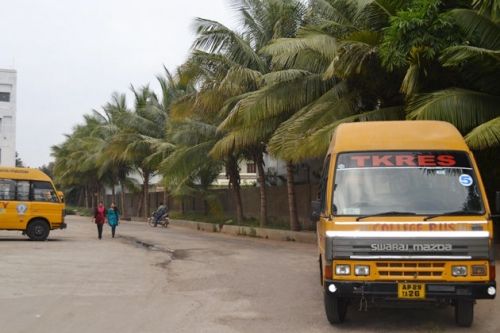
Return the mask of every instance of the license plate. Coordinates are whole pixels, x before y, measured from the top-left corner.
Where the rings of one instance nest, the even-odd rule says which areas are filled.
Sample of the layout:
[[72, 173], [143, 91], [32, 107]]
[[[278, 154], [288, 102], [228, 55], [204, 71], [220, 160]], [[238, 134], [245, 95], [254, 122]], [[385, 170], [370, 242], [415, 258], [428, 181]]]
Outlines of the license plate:
[[425, 299], [426, 295], [425, 284], [421, 283], [398, 283], [398, 298], [407, 299]]

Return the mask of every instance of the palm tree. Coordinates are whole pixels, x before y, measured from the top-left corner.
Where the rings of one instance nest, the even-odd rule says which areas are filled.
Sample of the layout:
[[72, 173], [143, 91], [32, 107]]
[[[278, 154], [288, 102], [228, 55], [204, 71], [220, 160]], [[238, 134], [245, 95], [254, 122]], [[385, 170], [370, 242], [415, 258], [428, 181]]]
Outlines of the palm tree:
[[155, 175], [157, 168], [162, 156], [157, 153], [156, 148], [157, 140], [164, 138], [166, 125], [168, 117], [165, 111], [159, 107], [158, 99], [154, 93], [146, 85], [136, 90], [132, 85], [131, 89], [135, 97], [134, 107], [133, 111], [126, 111], [119, 115], [119, 130], [113, 137], [112, 141], [109, 143], [107, 151], [111, 159], [117, 161], [124, 161], [134, 166], [141, 176], [143, 181], [142, 198], [142, 212], [144, 217], [147, 218], [150, 212], [149, 201], [149, 185], [151, 178]]
[[[242, 18], [242, 34], [240, 35], [228, 29], [221, 29], [220, 24], [210, 21], [208, 25], [203, 26], [195, 45], [209, 52], [211, 57], [214, 53], [220, 57], [211, 59], [227, 63], [224, 77], [217, 89], [222, 92], [226, 99], [220, 112], [225, 119], [218, 125], [218, 132], [223, 135], [210, 152], [212, 156], [219, 159], [233, 154], [238, 151], [247, 158], [253, 159], [258, 169], [258, 179], [260, 191], [261, 203], [260, 223], [263, 227], [267, 222], [267, 204], [263, 154], [266, 150], [266, 143], [280, 120], [250, 125], [244, 121], [242, 110], [248, 111], [242, 104], [255, 91], [263, 86], [267, 80], [272, 80], [270, 59], [257, 52], [273, 38], [294, 36], [303, 19], [306, 7], [299, 1], [242, 1], [238, 3], [240, 14]], [[230, 159], [231, 165], [234, 170], [236, 163]], [[245, 117], [251, 118], [252, 114], [247, 111]], [[296, 215], [292, 214], [291, 220], [296, 221]]]
[[[500, 76], [500, 26], [490, 17], [483, 15], [476, 9], [452, 9], [448, 13], [465, 36], [465, 40], [458, 44], [449, 46], [439, 54], [439, 59], [443, 67], [448, 69], [454, 73], [456, 79], [445, 82], [446, 86], [442, 89], [416, 95], [411, 99], [408, 109], [410, 119], [431, 119], [448, 121], [456, 126], [466, 137], [466, 141], [472, 149], [486, 149], [500, 147], [500, 113], [497, 108], [500, 101], [500, 88], [497, 81]], [[480, 10], [484, 2], [476, 1]]]
[[116, 135], [120, 133], [121, 118], [128, 113], [126, 98], [124, 94], [113, 93], [111, 100], [103, 108], [103, 113], [93, 110], [94, 117], [99, 121], [100, 125], [88, 140], [93, 140], [93, 145], [98, 152], [97, 164], [99, 168], [99, 175], [105, 177], [112, 192], [113, 202], [116, 198], [115, 189], [115, 185], [119, 184], [121, 189], [120, 194], [121, 215], [126, 216], [125, 197], [125, 188], [135, 188], [134, 181], [128, 177], [132, 170], [132, 164], [120, 156], [110, 152], [113, 148], [111, 145]]
[[[66, 140], [60, 145], [52, 146], [52, 154], [55, 158], [54, 167], [54, 174], [56, 182], [60, 184], [67, 190], [68, 194], [74, 191], [83, 191], [87, 207], [96, 205], [96, 200], [100, 200], [102, 189], [102, 184], [103, 177], [99, 176], [99, 172], [96, 160], [98, 155], [92, 143], [89, 139], [99, 126], [99, 122], [94, 116], [86, 115], [84, 118], [84, 123], [75, 127], [73, 133], [66, 136]], [[90, 196], [90, 203], [88, 199]]]

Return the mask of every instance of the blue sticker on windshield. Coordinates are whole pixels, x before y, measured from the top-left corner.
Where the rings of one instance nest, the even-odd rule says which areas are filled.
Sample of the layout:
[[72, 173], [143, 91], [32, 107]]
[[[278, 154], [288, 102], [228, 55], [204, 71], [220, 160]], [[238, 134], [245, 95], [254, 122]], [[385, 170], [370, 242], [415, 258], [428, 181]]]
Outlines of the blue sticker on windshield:
[[471, 176], [466, 174], [463, 174], [459, 176], [459, 180], [460, 184], [467, 187], [472, 185], [473, 184], [473, 180]]

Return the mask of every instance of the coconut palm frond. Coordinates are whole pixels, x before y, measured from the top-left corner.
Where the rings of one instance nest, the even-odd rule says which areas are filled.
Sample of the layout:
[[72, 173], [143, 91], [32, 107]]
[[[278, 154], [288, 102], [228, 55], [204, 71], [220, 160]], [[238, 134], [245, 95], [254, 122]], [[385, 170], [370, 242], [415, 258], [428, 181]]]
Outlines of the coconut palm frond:
[[263, 84], [269, 86], [277, 84], [295, 80], [313, 74], [313, 73], [304, 70], [294, 69], [286, 69], [288, 70], [274, 71], [269, 73], [262, 76], [262, 80]]
[[500, 147], [500, 117], [497, 117], [480, 125], [475, 128], [465, 136], [465, 140], [471, 149], [480, 150], [492, 148], [496, 148]]
[[271, 119], [266, 119], [265, 121], [261, 121], [253, 126], [243, 126], [236, 128], [234, 128], [216, 143], [209, 154], [216, 159], [221, 159], [234, 151], [240, 151], [251, 147], [260, 145], [267, 140], [279, 125], [280, 121], [279, 116]]
[[238, 107], [243, 115], [245, 124], [251, 124], [267, 118], [271, 118], [280, 114], [293, 113], [300, 109], [325, 93], [332, 85], [334, 81], [324, 81], [319, 74], [311, 74], [311, 75], [298, 78], [294, 80], [278, 83], [274, 85], [265, 87], [251, 94], [239, 102]]
[[349, 116], [329, 122], [325, 122], [319, 125], [315, 130], [303, 135], [296, 133], [294, 138], [291, 137], [287, 140], [283, 142], [283, 146], [276, 150], [278, 157], [286, 160], [290, 160], [296, 162], [302, 161], [308, 159], [321, 157], [325, 155], [328, 149], [331, 139], [332, 134], [337, 126], [343, 123], [349, 122], [362, 121], [398, 120], [403, 116], [403, 106], [394, 106], [357, 114]]
[[500, 103], [500, 97], [487, 94], [475, 91], [455, 88], [438, 91], [431, 93], [418, 95], [411, 100], [407, 107], [408, 118], [422, 120], [440, 120], [449, 122], [459, 129], [462, 133], [466, 133], [473, 128], [498, 116], [500, 112], [498, 106]]
[[450, 47], [444, 50], [440, 58], [444, 66], [458, 66], [462, 64], [466, 61], [490, 61], [496, 64], [496, 66], [500, 68], [500, 50], [494, 50], [471, 46], [465, 45], [459, 45]]
[[462, 28], [473, 42], [473, 45], [482, 48], [496, 50], [500, 49], [500, 26], [485, 16], [473, 10], [465, 9], [454, 9], [449, 12], [455, 19], [455, 23]]
[[261, 49], [261, 53], [273, 56], [279, 56], [285, 54], [287, 54], [289, 58], [296, 57], [299, 52], [305, 50], [310, 49], [320, 54], [321, 56], [331, 60], [335, 57], [337, 47], [335, 38], [328, 34], [321, 32], [313, 31], [304, 36], [296, 38], [284, 38], [278, 39]]
[[250, 69], [239, 66], [233, 66], [227, 73], [223, 80], [221, 81], [219, 89], [223, 92], [228, 95], [239, 95], [248, 91], [249, 90], [256, 90], [262, 77], [261, 73], [255, 70]]
[[214, 143], [209, 141], [207, 142], [203, 142], [199, 144], [188, 147], [179, 147], [162, 162], [159, 167], [160, 172], [165, 176], [176, 178], [184, 178], [192, 175], [193, 171], [202, 167], [207, 163], [208, 153]]
[[216, 21], [198, 18], [195, 22], [195, 26], [197, 33], [197, 37], [194, 42], [192, 48], [195, 49], [205, 50], [211, 53], [216, 54], [220, 53], [226, 55], [233, 61], [245, 67], [255, 68], [260, 71], [265, 71], [266, 65], [264, 61], [240, 35]]
[[351, 34], [347, 39], [343, 40], [338, 43], [338, 49], [339, 56], [334, 59], [326, 70], [324, 74], [325, 79], [336, 77], [346, 78], [363, 72], [372, 58], [377, 56], [376, 54], [381, 36], [379, 33], [366, 31], [362, 31]]
[[472, 2], [473, 8], [479, 12], [481, 14], [491, 18], [493, 20], [497, 20], [500, 16], [500, 1], [498, 0], [473, 0]]

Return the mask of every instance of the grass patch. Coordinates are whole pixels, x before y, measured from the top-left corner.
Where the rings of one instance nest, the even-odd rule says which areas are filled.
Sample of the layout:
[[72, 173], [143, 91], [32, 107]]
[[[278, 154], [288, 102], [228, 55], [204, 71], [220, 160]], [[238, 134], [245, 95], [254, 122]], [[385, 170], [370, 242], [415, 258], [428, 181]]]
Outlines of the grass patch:
[[92, 216], [93, 214], [93, 210], [89, 208], [79, 207], [70, 206], [66, 206], [66, 215], [73, 215], [88, 216]]
[[[241, 224], [237, 224], [235, 218], [231, 216], [220, 216], [206, 215], [202, 213], [192, 212], [187, 212], [183, 214], [180, 212], [171, 211], [170, 214], [170, 218], [175, 219], [194, 221], [200, 222], [204, 222], [216, 224], [233, 225], [246, 226], [254, 228], [260, 227], [260, 221], [255, 218], [245, 218]], [[283, 219], [269, 218], [268, 223], [265, 228], [285, 230], [289, 230], [289, 226], [286, 220]]]

